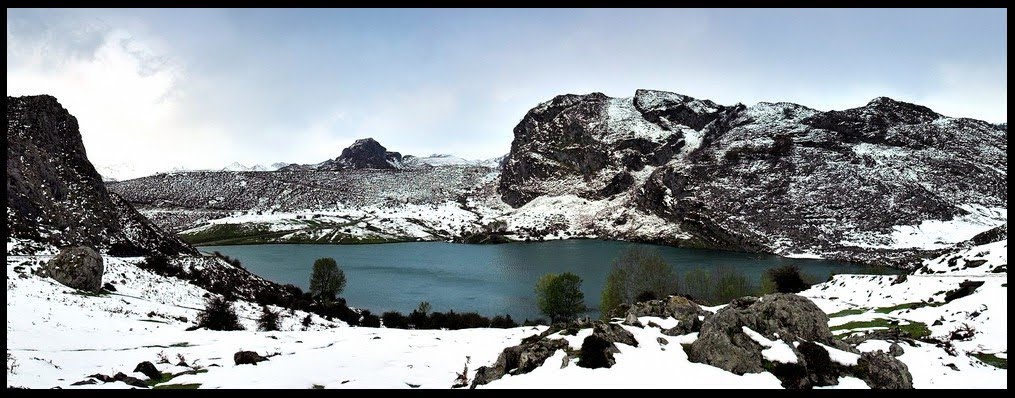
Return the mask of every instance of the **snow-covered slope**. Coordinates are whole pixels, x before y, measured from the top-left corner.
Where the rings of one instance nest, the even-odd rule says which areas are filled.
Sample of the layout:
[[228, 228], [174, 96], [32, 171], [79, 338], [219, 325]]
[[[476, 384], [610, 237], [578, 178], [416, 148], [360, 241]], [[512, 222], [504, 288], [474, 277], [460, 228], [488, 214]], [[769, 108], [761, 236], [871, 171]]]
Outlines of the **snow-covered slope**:
[[[153, 361], [160, 372], [179, 374], [156, 385], [180, 388], [451, 388], [463, 368], [468, 379], [475, 379], [477, 367], [492, 364], [504, 347], [520, 344], [523, 338], [543, 332], [547, 327], [521, 327], [512, 329], [414, 330], [356, 327], [311, 316], [312, 324], [304, 329], [300, 321], [308, 315], [300, 311], [282, 311], [282, 332], [253, 332], [259, 307], [242, 299], [235, 304], [246, 331], [184, 331], [192, 324], [207, 292], [182, 280], [156, 275], [133, 266], [140, 258], [106, 258], [107, 270], [103, 280], [113, 284], [118, 291], [101, 295], [83, 294], [32, 273], [48, 256], [7, 256], [7, 313], [8, 385], [38, 388], [130, 388], [121, 382], [71, 385], [97, 373], [112, 375], [118, 371], [145, 381], [143, 374], [131, 372], [139, 362]], [[1007, 273], [991, 272], [1007, 261], [1007, 241], [967, 248], [927, 262], [929, 274], [910, 275], [900, 284], [897, 276], [840, 275], [803, 293], [830, 314], [830, 327], [841, 337], [887, 328], [894, 322], [920, 331], [919, 323], [931, 332], [914, 340], [904, 336], [897, 341], [916, 388], [1007, 388], [1006, 363]], [[768, 372], [738, 375], [704, 364], [690, 362], [681, 346], [697, 340], [697, 332], [673, 337], [660, 332], [679, 323], [671, 318], [641, 317], [642, 327], [622, 325], [639, 342], [638, 347], [617, 343], [616, 364], [612, 368], [587, 369], [565, 360], [566, 352], [557, 351], [531, 373], [506, 376], [478, 388], [780, 388], [780, 380]], [[945, 294], [966, 279], [986, 282], [971, 294], [940, 305]], [[233, 364], [232, 354], [243, 349], [271, 357], [257, 366]], [[579, 350], [591, 329], [581, 329], [573, 335], [551, 334], [548, 338], [565, 340], [572, 350]], [[877, 336], [859, 344], [860, 351], [888, 350], [893, 342]], [[855, 363], [858, 354], [828, 348], [833, 362]], [[868, 388], [862, 380], [843, 376], [834, 388]], [[957, 264], [980, 264], [974, 267], [938, 269], [936, 264], [946, 264], [954, 257]], [[963, 324], [973, 330], [970, 336], [951, 336]], [[786, 346], [779, 359], [791, 362], [793, 353]], [[904, 308], [905, 303], [925, 303]], [[172, 364], [157, 361], [167, 357]]]

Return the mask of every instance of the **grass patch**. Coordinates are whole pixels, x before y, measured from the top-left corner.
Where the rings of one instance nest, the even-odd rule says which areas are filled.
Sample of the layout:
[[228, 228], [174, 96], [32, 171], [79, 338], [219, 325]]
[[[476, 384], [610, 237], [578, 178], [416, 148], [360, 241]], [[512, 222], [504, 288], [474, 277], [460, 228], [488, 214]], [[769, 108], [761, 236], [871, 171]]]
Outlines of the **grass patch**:
[[193, 346], [188, 342], [179, 342], [177, 343], [172, 344], [168, 347], [178, 347], [176, 348], [183, 347], [188, 347]]
[[911, 321], [907, 324], [903, 325], [899, 324], [893, 324], [890, 319], [882, 318], [866, 321], [855, 321], [831, 327], [831, 331], [849, 330], [865, 328], [878, 328], [891, 329], [896, 328], [913, 339], [922, 339], [930, 336], [931, 332], [924, 323]]
[[142, 319], [138, 321], [154, 323], [168, 324], [168, 322], [154, 319]]
[[325, 387], [325, 386], [318, 384], [313, 384], [312, 387], [312, 389], [324, 389]]
[[840, 317], [852, 315], [856, 315], [864, 313], [869, 310], [865, 308], [858, 308], [854, 309], [848, 309], [836, 312], [827, 316], [830, 318]]
[[202, 385], [199, 383], [190, 383], [186, 384], [170, 384], [154, 386], [153, 389], [167, 389], [171, 390], [176, 389], [197, 389]]
[[895, 306], [878, 308], [873, 311], [878, 313], [887, 314], [895, 311], [907, 309], [915, 309], [925, 307], [935, 307], [940, 306], [946, 304], [943, 302], [937, 303], [917, 302], [912, 303], [908, 303], [900, 304]]
[[155, 385], [167, 382], [178, 376], [171, 373], [167, 373], [163, 372], [159, 377], [155, 379], [151, 379], [146, 382], [149, 386], [155, 386]]
[[1007, 369], [1007, 358], [998, 358], [995, 354], [978, 353], [970, 355], [978, 360], [988, 365], [1001, 369]]

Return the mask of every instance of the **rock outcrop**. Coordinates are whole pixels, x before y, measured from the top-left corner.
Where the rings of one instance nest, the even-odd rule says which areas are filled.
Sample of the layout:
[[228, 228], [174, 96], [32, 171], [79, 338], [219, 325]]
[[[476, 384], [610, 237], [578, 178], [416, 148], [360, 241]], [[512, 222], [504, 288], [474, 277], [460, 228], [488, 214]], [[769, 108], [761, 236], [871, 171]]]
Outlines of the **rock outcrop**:
[[102, 278], [104, 271], [103, 257], [93, 249], [86, 247], [69, 247], [62, 250], [45, 265], [45, 274], [64, 285], [76, 289], [94, 292], [99, 292], [102, 288]]
[[792, 294], [770, 294], [761, 298], [745, 297], [734, 300], [703, 323], [698, 338], [688, 349], [689, 361], [709, 364], [737, 374], [762, 372], [765, 368], [762, 352], [763, 347], [743, 331], [744, 326], [771, 340], [780, 340], [790, 343], [800, 341], [817, 342], [832, 346], [836, 345], [829, 328], [827, 315], [809, 299]]
[[58, 247], [73, 246], [88, 246], [113, 255], [144, 255], [156, 252], [168, 254], [197, 254], [194, 249], [152, 224], [121, 198], [107, 191], [100, 176], [87, 158], [76, 119], [50, 95], [19, 97], [7, 97], [7, 237], [37, 242]]
[[326, 161], [317, 166], [317, 170], [373, 169], [397, 169], [401, 167], [402, 163], [402, 155], [397, 152], [390, 152], [383, 146], [372, 138], [358, 139], [351, 145], [343, 150], [339, 157], [331, 160]]
[[689, 246], [776, 253], [815, 252], [831, 257], [863, 261], [886, 256], [899, 266], [908, 258], [936, 247], [899, 241], [894, 233], [897, 226], [914, 226], [929, 220], [949, 221], [962, 217], [984, 220], [984, 230], [1006, 221], [984, 209], [1007, 208], [1006, 161], [1006, 129], [978, 120], [946, 117], [922, 106], [880, 97], [859, 108], [825, 112], [790, 103], [725, 106], [672, 93], [639, 89], [632, 98], [611, 98], [600, 93], [558, 96], [531, 109], [515, 128], [511, 151], [504, 163], [498, 189], [503, 202], [517, 208], [539, 197], [572, 195], [601, 203], [603, 222], [585, 226], [589, 234], [611, 237], [610, 217], [622, 217], [630, 206], [679, 226], [682, 233], [657, 238], [662, 242]]
[[526, 339], [519, 345], [505, 348], [492, 366], [483, 366], [477, 369], [471, 388], [497, 380], [508, 374], [522, 374], [530, 372], [541, 365], [558, 350], [568, 348], [567, 340], [555, 339], [546, 339], [539, 336], [533, 336]]

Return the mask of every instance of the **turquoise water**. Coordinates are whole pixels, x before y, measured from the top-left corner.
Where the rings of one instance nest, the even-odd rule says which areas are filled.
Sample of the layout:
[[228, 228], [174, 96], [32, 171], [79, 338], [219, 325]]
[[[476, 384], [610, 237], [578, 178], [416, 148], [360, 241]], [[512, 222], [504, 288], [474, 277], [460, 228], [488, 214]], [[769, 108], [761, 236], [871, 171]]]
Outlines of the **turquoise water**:
[[698, 267], [709, 268], [721, 265], [733, 266], [757, 283], [765, 269], [793, 263], [807, 273], [824, 280], [832, 273], [858, 272], [858, 267], [847, 263], [822, 260], [782, 258], [777, 256], [696, 249], [688, 249], [610, 241], [586, 240], [566, 240], [549, 242], [482, 245], [427, 242], [357, 245], [336, 245], [290, 244], [201, 247], [204, 252], [218, 251], [241, 260], [246, 268], [257, 275], [279, 283], [289, 283], [307, 289], [313, 261], [321, 257], [334, 257], [349, 280], [342, 295], [350, 306], [369, 309], [377, 315], [390, 309], [408, 313], [422, 301], [428, 301], [434, 311], [478, 312], [486, 316], [509, 313], [517, 322], [538, 317], [533, 288], [539, 277], [547, 273], [573, 272], [581, 276], [587, 305], [594, 307], [598, 305], [601, 290], [613, 260], [631, 246], [649, 246], [658, 250], [665, 260], [682, 276], [686, 271]]

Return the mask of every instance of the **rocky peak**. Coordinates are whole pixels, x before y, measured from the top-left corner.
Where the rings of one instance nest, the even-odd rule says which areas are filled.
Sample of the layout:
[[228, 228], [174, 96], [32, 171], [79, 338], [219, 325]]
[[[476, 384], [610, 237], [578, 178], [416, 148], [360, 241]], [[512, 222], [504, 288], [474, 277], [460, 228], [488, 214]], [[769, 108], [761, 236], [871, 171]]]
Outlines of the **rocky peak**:
[[169, 254], [196, 252], [191, 248], [153, 225], [121, 198], [107, 192], [101, 177], [87, 158], [76, 119], [51, 95], [7, 97], [7, 210], [8, 241], [12, 238], [24, 239], [55, 246], [84, 245], [114, 254], [142, 255], [158, 251]]
[[327, 161], [317, 168], [323, 170], [364, 169], [396, 169], [401, 168], [402, 162], [402, 155], [397, 152], [390, 152], [378, 142], [372, 138], [357, 139], [353, 144], [343, 150], [341, 154], [338, 158]]

